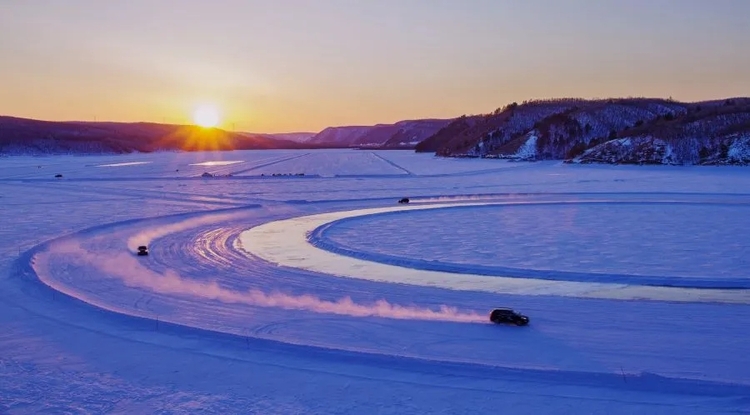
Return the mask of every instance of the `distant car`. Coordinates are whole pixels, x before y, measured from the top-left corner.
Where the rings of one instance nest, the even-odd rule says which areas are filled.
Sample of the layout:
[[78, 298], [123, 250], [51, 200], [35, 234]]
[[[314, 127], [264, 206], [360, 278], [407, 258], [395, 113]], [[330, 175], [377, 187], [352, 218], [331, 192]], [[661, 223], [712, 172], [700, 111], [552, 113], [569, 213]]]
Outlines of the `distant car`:
[[403, 198], [398, 201], [399, 204], [408, 204], [410, 200], [408, 199], [410, 198]]
[[137, 255], [140, 256], [147, 256], [148, 254], [148, 250], [147, 246], [139, 246], [138, 249]]
[[518, 326], [523, 326], [528, 325], [529, 321], [530, 321], [528, 317], [512, 309], [508, 308], [494, 308], [490, 314], [490, 321], [497, 324], [507, 323], [510, 324], [514, 324]]
[[61, 178], [64, 176], [61, 174], [57, 174], [56, 173], [55, 178]]

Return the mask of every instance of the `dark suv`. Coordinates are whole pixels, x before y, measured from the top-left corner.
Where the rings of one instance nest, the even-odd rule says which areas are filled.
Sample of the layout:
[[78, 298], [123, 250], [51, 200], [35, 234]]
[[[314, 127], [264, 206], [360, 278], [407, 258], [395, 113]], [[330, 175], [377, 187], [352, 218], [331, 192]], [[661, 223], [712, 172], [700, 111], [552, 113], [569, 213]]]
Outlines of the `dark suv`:
[[530, 321], [528, 317], [512, 309], [508, 308], [495, 308], [490, 314], [490, 321], [497, 324], [506, 323], [514, 324], [519, 326], [523, 326], [527, 325]]

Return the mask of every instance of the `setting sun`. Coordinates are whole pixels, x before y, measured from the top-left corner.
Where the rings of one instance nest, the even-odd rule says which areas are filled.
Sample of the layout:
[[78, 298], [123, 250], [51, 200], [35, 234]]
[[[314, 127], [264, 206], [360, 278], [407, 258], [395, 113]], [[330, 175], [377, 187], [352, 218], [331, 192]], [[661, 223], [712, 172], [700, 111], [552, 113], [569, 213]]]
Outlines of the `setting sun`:
[[193, 122], [197, 125], [202, 127], [209, 128], [215, 127], [219, 124], [220, 120], [219, 113], [215, 107], [206, 105], [205, 106], [201, 106], [196, 109], [193, 114]]

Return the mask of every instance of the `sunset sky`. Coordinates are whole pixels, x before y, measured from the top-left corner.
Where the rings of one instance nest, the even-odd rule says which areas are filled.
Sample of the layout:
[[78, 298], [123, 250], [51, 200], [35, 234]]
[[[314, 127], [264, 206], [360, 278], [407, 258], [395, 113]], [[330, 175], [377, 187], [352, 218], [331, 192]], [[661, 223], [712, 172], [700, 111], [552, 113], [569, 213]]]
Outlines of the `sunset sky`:
[[489, 112], [509, 102], [550, 97], [670, 96], [683, 101], [750, 95], [750, 1], [746, 0], [153, 0], [0, 0], [0, 114], [50, 120], [149, 121], [189, 124], [196, 107], [206, 105], [217, 107], [223, 128], [257, 132], [317, 131], [331, 125], [363, 125], [417, 118], [447, 118], [465, 114]]

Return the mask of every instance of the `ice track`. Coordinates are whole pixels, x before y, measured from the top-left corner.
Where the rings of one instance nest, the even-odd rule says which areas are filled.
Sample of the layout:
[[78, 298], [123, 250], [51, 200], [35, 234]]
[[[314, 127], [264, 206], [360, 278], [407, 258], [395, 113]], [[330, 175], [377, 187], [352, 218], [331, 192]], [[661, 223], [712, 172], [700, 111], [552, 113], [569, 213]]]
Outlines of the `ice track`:
[[[99, 308], [155, 321], [261, 341], [269, 340], [309, 350], [332, 351], [370, 361], [406, 359], [415, 365], [431, 361], [432, 370], [455, 373], [457, 363], [470, 373], [492, 376], [498, 370], [554, 384], [561, 376], [579, 385], [618, 383], [624, 376], [631, 376], [630, 388], [661, 388], [678, 393], [701, 390], [713, 396], [735, 396], [746, 385], [750, 394], [750, 382], [746, 375], [750, 362], [741, 343], [710, 344], [693, 339], [720, 337], [726, 333], [744, 329], [742, 322], [750, 318], [750, 307], [721, 303], [696, 297], [697, 302], [681, 297], [682, 304], [662, 301], [612, 301], [613, 296], [572, 295], [551, 290], [457, 290], [454, 285], [418, 284], [400, 278], [406, 270], [400, 267], [392, 280], [345, 278], [269, 262], [266, 250], [255, 256], [257, 248], [286, 242], [290, 239], [271, 241], [267, 232], [241, 243], [251, 254], [238, 250], [239, 238], [248, 228], [259, 230], [293, 221], [298, 214], [280, 204], [253, 206], [119, 223], [97, 227], [47, 244], [34, 251], [33, 268], [40, 280], [54, 289]], [[490, 325], [486, 320], [487, 308], [497, 305], [517, 306], [532, 316], [533, 325], [526, 330]], [[362, 207], [362, 203], [312, 204], [305, 209], [328, 220], [336, 215], [327, 212]], [[712, 324], [712, 310], [729, 307], [734, 317], [720, 326]], [[132, 247], [145, 242], [152, 248], [150, 257], [134, 257]], [[287, 253], [296, 265], [308, 254], [290, 249]], [[298, 249], [306, 233], [296, 233], [291, 245]], [[366, 211], [372, 213], [393, 209], [389, 207]]]
[[[517, 201], [419, 205], [415, 206], [378, 208], [328, 213], [294, 218], [265, 224], [244, 232], [239, 239], [245, 250], [270, 262], [350, 278], [358, 278], [389, 283], [400, 283], [460, 290], [529, 295], [556, 295], [589, 298], [702, 302], [750, 303], [750, 280], [745, 278], [723, 279], [718, 277], [707, 279], [683, 279], [618, 275], [604, 275], [562, 272], [543, 272], [497, 267], [475, 267], [489, 274], [472, 273], [472, 266], [459, 267], [427, 261], [414, 261], [382, 255], [384, 262], [374, 263], [365, 254], [329, 243], [323, 236], [326, 229], [334, 223], [371, 215], [406, 213], [420, 210], [494, 206], [610, 204], [621, 203], [613, 200], [521, 202]], [[695, 202], [651, 202], [630, 202], [628, 203], [675, 204]]]

